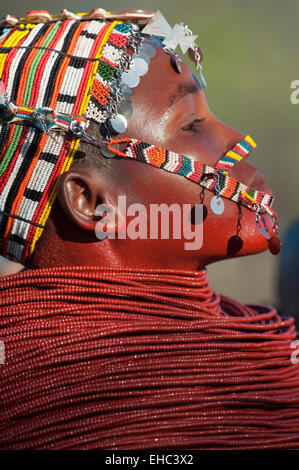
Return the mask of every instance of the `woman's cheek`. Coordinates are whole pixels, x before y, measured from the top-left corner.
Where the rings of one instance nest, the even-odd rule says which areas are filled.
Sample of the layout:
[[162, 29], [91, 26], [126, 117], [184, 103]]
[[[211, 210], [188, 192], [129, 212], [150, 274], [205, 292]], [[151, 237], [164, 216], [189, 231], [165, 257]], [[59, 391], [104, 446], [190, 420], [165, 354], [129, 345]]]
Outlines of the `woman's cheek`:
[[[207, 195], [203, 203], [206, 208], [207, 216], [203, 223], [203, 245], [201, 250], [201, 254], [212, 255], [224, 257], [240, 256], [262, 252], [268, 248], [268, 243], [266, 238], [258, 231], [255, 218], [255, 214], [250, 210], [223, 198], [224, 208], [222, 214], [215, 214], [211, 206], [211, 201], [214, 196], [212, 193]], [[270, 218], [267, 216], [266, 221], [269, 228], [272, 226]], [[272, 230], [269, 230], [270, 236], [272, 235]]]

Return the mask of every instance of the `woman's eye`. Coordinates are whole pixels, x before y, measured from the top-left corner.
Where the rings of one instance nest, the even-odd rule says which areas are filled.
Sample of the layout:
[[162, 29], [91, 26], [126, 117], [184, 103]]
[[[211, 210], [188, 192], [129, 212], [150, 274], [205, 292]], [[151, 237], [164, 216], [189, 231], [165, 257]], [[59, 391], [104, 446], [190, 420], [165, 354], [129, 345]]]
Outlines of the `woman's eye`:
[[199, 132], [200, 130], [200, 123], [205, 119], [203, 118], [201, 119], [196, 119], [194, 120], [189, 124], [188, 125], [183, 127], [182, 130], [184, 131], [195, 132]]

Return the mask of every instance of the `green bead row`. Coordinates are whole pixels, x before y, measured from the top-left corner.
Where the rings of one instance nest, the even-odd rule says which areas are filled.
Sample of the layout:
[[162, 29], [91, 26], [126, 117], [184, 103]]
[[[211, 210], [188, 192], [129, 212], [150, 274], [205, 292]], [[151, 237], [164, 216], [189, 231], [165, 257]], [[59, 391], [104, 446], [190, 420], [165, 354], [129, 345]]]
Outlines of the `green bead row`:
[[[30, 100], [32, 94], [32, 90], [34, 83], [37, 68], [43, 56], [47, 51], [41, 50], [36, 54], [36, 56], [32, 62], [28, 75], [27, 82], [25, 90], [24, 97], [22, 105], [25, 106], [29, 106]], [[47, 47], [51, 41], [55, 36], [58, 29], [62, 21], [58, 21], [54, 26], [47, 36], [44, 40], [40, 47]]]
[[23, 128], [22, 126], [16, 126], [13, 136], [6, 153], [3, 159], [0, 164], [0, 176], [1, 178], [3, 174], [10, 162], [10, 161], [14, 154], [19, 143], [19, 141]]
[[114, 74], [114, 68], [107, 63], [101, 61], [98, 67], [98, 72], [99, 74], [104, 80], [109, 81], [113, 78]]

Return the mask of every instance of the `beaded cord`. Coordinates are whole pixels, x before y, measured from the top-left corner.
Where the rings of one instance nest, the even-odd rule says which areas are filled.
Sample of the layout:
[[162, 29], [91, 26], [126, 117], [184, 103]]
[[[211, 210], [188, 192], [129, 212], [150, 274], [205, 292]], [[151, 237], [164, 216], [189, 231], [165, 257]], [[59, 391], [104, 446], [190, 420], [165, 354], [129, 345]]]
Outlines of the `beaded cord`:
[[0, 279], [1, 337], [5, 343], [6, 363], [0, 366], [1, 381], [0, 408], [0, 449], [141, 449], [158, 448], [193, 449], [293, 449], [299, 446], [299, 407], [298, 364], [291, 364], [292, 342], [296, 337], [293, 319], [282, 320], [274, 308], [244, 305], [212, 291], [204, 271], [151, 270], [125, 268], [57, 267], [26, 271]]
[[[275, 198], [271, 195], [251, 188], [235, 179], [228, 174], [234, 164], [247, 157], [251, 151], [256, 145], [250, 136], [246, 136], [242, 141], [238, 143], [230, 150], [216, 163], [215, 167], [208, 166], [200, 161], [196, 161], [190, 157], [170, 151], [169, 150], [134, 139], [129, 138], [113, 139], [108, 143], [108, 149], [116, 155], [121, 157], [130, 158], [149, 164], [175, 174], [181, 175], [207, 189], [213, 190], [216, 184], [218, 177], [218, 183], [220, 188], [219, 195], [240, 204], [253, 211], [254, 211], [254, 204], [258, 204], [263, 212], [267, 213], [275, 221], [277, 216], [271, 207]], [[119, 144], [125, 147], [123, 151], [114, 147]]]

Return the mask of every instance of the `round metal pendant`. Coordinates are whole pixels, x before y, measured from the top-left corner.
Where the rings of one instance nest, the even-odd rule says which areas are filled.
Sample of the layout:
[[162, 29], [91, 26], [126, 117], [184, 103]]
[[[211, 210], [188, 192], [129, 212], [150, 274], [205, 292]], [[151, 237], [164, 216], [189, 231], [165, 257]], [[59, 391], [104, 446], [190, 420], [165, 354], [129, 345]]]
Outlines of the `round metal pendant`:
[[150, 58], [154, 57], [156, 55], [156, 51], [154, 47], [151, 44], [144, 42], [141, 47], [140, 50], [140, 54], [144, 54]]
[[100, 150], [102, 155], [106, 158], [113, 158], [117, 155], [114, 153], [107, 149], [109, 148], [103, 146]]
[[150, 57], [144, 53], [140, 51], [138, 52], [140, 53], [132, 55], [132, 59], [133, 61], [136, 57], [137, 58], [144, 60], [148, 65], [150, 62]]
[[10, 107], [5, 104], [0, 104], [0, 122], [8, 122], [12, 120], [13, 119], [15, 115], [11, 109], [10, 108]]
[[270, 236], [268, 232], [269, 228], [268, 228], [265, 220], [263, 214], [258, 222], [257, 220], [256, 222], [257, 228], [258, 230], [264, 238], [265, 237], [268, 241], [270, 238]]
[[119, 104], [118, 108], [119, 114], [123, 115], [126, 119], [130, 118], [132, 116], [133, 112], [133, 107], [131, 101], [125, 99]]
[[170, 62], [172, 67], [177, 73], [181, 74], [182, 72], [181, 66], [181, 62], [177, 56], [172, 54], [170, 56]]
[[151, 37], [147, 37], [145, 41], [144, 40], [144, 44], [149, 44], [156, 49], [157, 48], [160, 46], [161, 46], [161, 41], [157, 38]]
[[210, 205], [213, 212], [218, 215], [222, 214], [224, 210], [224, 203], [221, 197], [214, 196], [211, 200]]
[[140, 79], [138, 74], [134, 71], [133, 70], [129, 70], [129, 72], [123, 72], [122, 77], [122, 81], [131, 88], [132, 88], [136, 87], [139, 83]]
[[118, 114], [113, 118], [110, 118], [109, 123], [114, 132], [119, 133], [124, 133], [127, 127], [127, 120], [124, 115]]
[[139, 57], [137, 57], [133, 59], [131, 63], [130, 70], [133, 70], [137, 72], [139, 76], [142, 76], [146, 74], [148, 70], [148, 65], [146, 61]]
[[267, 230], [266, 232], [266, 229], [262, 227], [258, 224], [257, 223], [257, 228], [258, 230], [263, 236], [264, 237], [268, 240], [270, 239], [270, 235], [269, 234]]
[[121, 87], [122, 94], [125, 96], [126, 95], [132, 96], [131, 95], [131, 89], [127, 86], [129, 85], [127, 85], [122, 82]]

